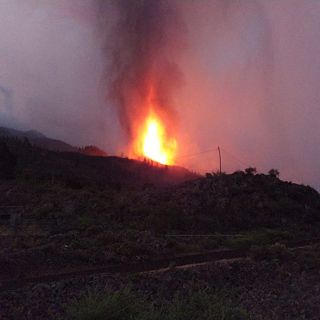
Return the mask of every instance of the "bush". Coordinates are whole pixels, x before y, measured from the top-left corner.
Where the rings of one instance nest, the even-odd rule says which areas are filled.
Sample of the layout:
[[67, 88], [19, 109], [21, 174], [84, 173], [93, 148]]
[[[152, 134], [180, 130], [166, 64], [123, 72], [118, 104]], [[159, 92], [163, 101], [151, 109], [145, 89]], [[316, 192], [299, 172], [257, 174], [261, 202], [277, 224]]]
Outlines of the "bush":
[[143, 301], [137, 298], [129, 288], [125, 288], [125, 289], [111, 293], [106, 294], [90, 293], [82, 299], [74, 303], [69, 307], [67, 309], [67, 313], [68, 319], [77, 320], [123, 320], [138, 319], [142, 316], [143, 310]]
[[269, 245], [280, 242], [286, 242], [292, 238], [289, 232], [284, 231], [276, 229], [260, 229], [262, 230], [257, 230], [243, 234], [236, 235], [232, 238], [226, 241], [226, 245], [232, 248], [237, 249], [247, 249], [253, 246], [262, 246]]
[[249, 318], [243, 310], [225, 303], [223, 298], [215, 294], [208, 293], [205, 291], [199, 291], [188, 296], [184, 297], [180, 295], [176, 295], [172, 302], [165, 301], [161, 301], [154, 304], [148, 303], [134, 294], [130, 289], [126, 288], [115, 293], [103, 294], [90, 294], [67, 309], [67, 313], [68, 319], [79, 320], [146, 320], [240, 320], [244, 320]]
[[248, 175], [253, 175], [257, 172], [256, 168], [252, 167], [249, 167], [245, 169], [245, 173]]
[[178, 296], [174, 299], [172, 303], [168, 303], [161, 306], [160, 309], [155, 311], [148, 319], [157, 320], [223, 320], [244, 320], [249, 318], [246, 312], [238, 308], [225, 303], [224, 299], [215, 294], [211, 294], [204, 291], [200, 291], [185, 298]]
[[273, 177], [279, 177], [279, 173], [280, 174], [278, 170], [276, 169], [272, 169], [270, 170], [269, 170], [268, 174]]
[[269, 246], [262, 247], [260, 246], [255, 246], [251, 248], [251, 254], [252, 258], [258, 261], [265, 260], [271, 260], [277, 262], [283, 262], [287, 261], [292, 258], [292, 253], [286, 246], [282, 244], [276, 243], [276, 244]]
[[147, 228], [152, 228], [155, 232], [160, 234], [168, 232], [168, 230], [172, 230], [176, 229], [183, 230], [185, 225], [185, 221], [184, 217], [179, 208], [175, 203], [171, 202], [167, 202], [165, 203], [160, 203], [153, 207], [148, 218], [147, 224], [148, 224]]
[[5, 179], [13, 179], [15, 176], [15, 170], [17, 162], [17, 158], [16, 157], [9, 149], [6, 143], [2, 141], [0, 141], [0, 178]]

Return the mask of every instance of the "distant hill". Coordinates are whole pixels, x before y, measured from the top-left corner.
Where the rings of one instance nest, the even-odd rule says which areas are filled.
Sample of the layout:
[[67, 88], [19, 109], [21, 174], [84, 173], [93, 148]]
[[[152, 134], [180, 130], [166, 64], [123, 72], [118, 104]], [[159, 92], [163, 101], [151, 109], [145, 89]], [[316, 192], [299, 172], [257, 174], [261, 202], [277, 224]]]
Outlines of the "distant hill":
[[12, 128], [0, 127], [0, 135], [3, 136], [12, 136], [20, 138], [28, 137], [26, 138], [31, 139], [47, 138], [46, 136], [39, 132], [35, 130], [24, 131], [18, 130]]
[[35, 130], [23, 131], [18, 130], [10, 128], [0, 127], [0, 136], [15, 137], [23, 140], [23, 139], [27, 138], [30, 142], [32, 144], [45, 149], [53, 151], [66, 152], [75, 152], [93, 156], [107, 156], [107, 153], [95, 146], [86, 146], [82, 148], [75, 147], [63, 141], [55, 139], [50, 138], [39, 132]]

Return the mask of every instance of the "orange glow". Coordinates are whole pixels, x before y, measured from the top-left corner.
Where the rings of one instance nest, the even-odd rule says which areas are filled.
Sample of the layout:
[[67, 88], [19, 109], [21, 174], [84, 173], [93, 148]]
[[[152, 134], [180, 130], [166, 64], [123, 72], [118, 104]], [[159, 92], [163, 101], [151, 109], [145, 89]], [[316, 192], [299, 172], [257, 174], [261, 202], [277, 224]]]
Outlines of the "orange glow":
[[166, 131], [164, 126], [160, 119], [158, 119], [155, 115], [151, 113], [145, 121], [142, 136], [142, 154], [146, 157], [159, 163], [167, 165], [174, 164], [174, 159], [175, 157], [177, 144], [175, 139], [167, 137]]
[[177, 143], [176, 139], [172, 137], [173, 124], [172, 119], [168, 119], [168, 114], [164, 114], [163, 111], [159, 103], [159, 99], [156, 98], [156, 91], [154, 86], [150, 85], [148, 94], [145, 99], [143, 109], [146, 111], [139, 117], [137, 117], [135, 124], [135, 133], [132, 146], [133, 156], [144, 157], [165, 165], [174, 165], [177, 151]]

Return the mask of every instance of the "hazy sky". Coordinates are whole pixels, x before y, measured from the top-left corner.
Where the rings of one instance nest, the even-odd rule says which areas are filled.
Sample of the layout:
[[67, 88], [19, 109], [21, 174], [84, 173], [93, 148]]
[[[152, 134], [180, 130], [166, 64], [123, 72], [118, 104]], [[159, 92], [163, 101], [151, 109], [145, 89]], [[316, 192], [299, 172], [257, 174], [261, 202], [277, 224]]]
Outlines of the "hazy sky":
[[114, 147], [117, 134], [114, 124], [115, 120], [110, 112], [110, 108], [106, 108], [104, 100], [105, 94], [102, 81], [105, 65], [104, 58], [102, 54], [102, 43], [97, 28], [95, 6], [92, 1], [84, 0], [0, 0], [0, 86], [12, 92], [12, 107], [10, 111], [4, 104], [4, 95], [0, 93], [0, 118], [19, 127], [37, 129], [51, 136], [76, 144], [95, 143], [105, 146], [109, 144]]
[[[186, 45], [177, 62], [183, 75], [183, 85], [174, 95], [179, 141], [180, 163], [196, 170], [205, 171], [217, 169], [217, 152], [207, 153], [191, 157], [190, 155], [221, 146], [225, 170], [241, 169], [246, 165], [255, 165], [261, 172], [277, 167], [283, 177], [319, 187], [320, 171], [319, 121], [320, 113], [320, 0], [197, 0], [172, 0], [183, 18], [186, 28]], [[110, 30], [101, 30], [97, 0], [0, 0], [0, 123], [26, 129], [37, 129], [48, 135], [77, 145], [95, 143], [109, 151], [119, 153], [125, 145], [125, 138], [113, 107], [106, 97], [108, 81], [107, 65], [111, 61], [106, 53], [106, 33], [112, 32], [114, 13], [110, 5]]]

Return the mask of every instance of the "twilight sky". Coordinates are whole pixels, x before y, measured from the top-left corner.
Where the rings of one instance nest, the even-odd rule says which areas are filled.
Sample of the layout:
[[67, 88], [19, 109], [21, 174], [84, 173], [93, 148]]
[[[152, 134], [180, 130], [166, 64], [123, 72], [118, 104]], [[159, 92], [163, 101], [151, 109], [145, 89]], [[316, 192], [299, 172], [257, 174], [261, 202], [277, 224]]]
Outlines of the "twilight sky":
[[[262, 172], [276, 167], [284, 178], [320, 187], [320, 125], [320, 4], [319, 0], [198, 0], [172, 0], [185, 24], [185, 46], [176, 61], [183, 75], [183, 86], [177, 88], [174, 98], [179, 146], [179, 163], [195, 170], [204, 171], [216, 170], [217, 164], [217, 152], [205, 153], [195, 156], [190, 156], [221, 145], [224, 169], [230, 171], [252, 165]], [[116, 35], [113, 28], [118, 18], [111, 3], [105, 14], [107, 23], [101, 24], [97, 0], [0, 0], [0, 125], [39, 130], [48, 135], [78, 145], [95, 143], [110, 152], [121, 153], [126, 145], [126, 137], [119, 123], [115, 107], [105, 98], [109, 82], [107, 70], [111, 60], [106, 49]]]

